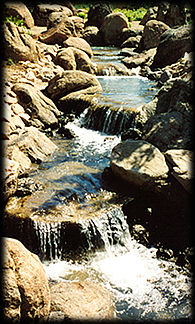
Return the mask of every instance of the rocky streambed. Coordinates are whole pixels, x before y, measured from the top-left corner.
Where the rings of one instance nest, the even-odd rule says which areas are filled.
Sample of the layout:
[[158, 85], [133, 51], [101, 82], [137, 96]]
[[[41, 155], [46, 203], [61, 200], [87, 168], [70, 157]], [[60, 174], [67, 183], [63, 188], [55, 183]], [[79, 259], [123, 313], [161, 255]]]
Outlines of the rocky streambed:
[[[100, 34], [93, 34], [88, 26], [81, 34], [83, 20], [77, 19], [73, 8], [38, 5], [33, 16], [40, 28], [28, 27], [35, 40], [34, 55], [41, 55], [36, 59], [22, 56], [18, 64], [4, 67], [4, 124], [3, 139], [5, 160], [4, 183], [5, 202], [4, 221], [4, 236], [11, 237], [5, 241], [6, 256], [4, 268], [5, 274], [5, 288], [14, 284], [14, 307], [9, 289], [5, 296], [5, 309], [8, 318], [47, 318], [53, 320], [69, 318], [78, 319], [110, 319], [141, 320], [189, 319], [191, 315], [191, 262], [192, 254], [190, 232], [191, 165], [192, 158], [191, 145], [191, 91], [192, 87], [190, 57], [187, 53], [161, 69], [150, 69], [154, 60], [144, 50], [144, 32], [141, 25], [128, 30], [124, 17], [120, 15], [121, 40], [133, 33], [134, 40], [134, 64], [125, 61], [124, 55], [130, 55], [132, 42], [127, 51], [109, 35], [109, 16], [105, 20], [101, 42], [97, 44]], [[32, 271], [26, 271], [33, 257], [37, 267], [42, 269], [32, 278]], [[7, 26], [23, 39], [24, 31], [7, 21]], [[29, 302], [30, 281], [35, 293]], [[37, 276], [44, 284], [41, 290], [36, 284]], [[158, 50], [159, 39], [152, 50]], [[56, 18], [64, 20], [58, 25]], [[45, 25], [48, 17], [49, 21], [46, 31]]]

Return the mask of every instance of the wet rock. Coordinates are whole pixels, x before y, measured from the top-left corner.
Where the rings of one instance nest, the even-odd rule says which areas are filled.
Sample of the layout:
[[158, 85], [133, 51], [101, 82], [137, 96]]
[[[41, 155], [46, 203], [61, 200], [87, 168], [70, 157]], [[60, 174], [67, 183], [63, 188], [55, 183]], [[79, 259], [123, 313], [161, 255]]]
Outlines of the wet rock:
[[11, 17], [9, 16], [16, 17], [17, 19], [21, 19], [26, 27], [30, 28], [34, 26], [34, 20], [29, 10], [26, 6], [26, 5], [19, 1], [15, 3], [13, 2], [8, 2], [4, 3], [3, 14], [4, 17]]
[[17, 191], [16, 189], [15, 195], [19, 197], [21, 197], [29, 195], [38, 190], [44, 189], [43, 188], [43, 186], [41, 184], [37, 183], [31, 178], [25, 175], [24, 173], [24, 176], [18, 178]]
[[93, 57], [93, 53], [91, 48], [89, 44], [83, 39], [79, 37], [70, 37], [65, 41], [63, 43], [64, 47], [74, 47], [83, 51], [91, 58]]
[[141, 53], [137, 53], [137, 54], [130, 57], [126, 57], [121, 60], [127, 68], [135, 68], [139, 66], [144, 66], [145, 64], [149, 64], [149, 62], [154, 56], [156, 52], [156, 48], [152, 48], [152, 49], [147, 50]]
[[141, 40], [140, 41], [137, 51], [141, 51], [156, 47], [159, 45], [161, 36], [166, 30], [170, 29], [170, 27], [164, 23], [160, 21], [154, 20], [149, 20], [145, 25]]
[[123, 64], [119, 65], [120, 64], [107, 63], [105, 67], [105, 64], [98, 64], [97, 66], [96, 75], [100, 76], [101, 75], [108, 75], [112, 76], [119, 75], [130, 75], [128, 68], [126, 68]]
[[133, 184], [139, 187], [146, 189], [146, 187], [154, 189], [158, 185], [162, 186], [165, 180], [168, 176], [168, 172], [169, 170], [164, 157], [162, 153], [156, 147], [145, 141], [141, 140], [127, 140], [120, 143], [113, 148], [110, 159], [110, 165], [114, 174], [118, 177], [124, 180], [128, 183]]
[[189, 25], [185, 25], [180, 27], [176, 28], [169, 29], [163, 33], [161, 37], [160, 42], [157, 48], [156, 55], [154, 56], [154, 60], [151, 66], [150, 65], [151, 69], [160, 68], [162, 68], [168, 65], [170, 65], [177, 62], [185, 53], [186, 52], [191, 52], [192, 50], [192, 27]]
[[121, 140], [123, 141], [129, 139], [140, 140], [142, 139], [142, 135], [141, 131], [135, 128], [129, 128], [128, 130], [123, 132], [121, 135]]
[[56, 128], [58, 124], [58, 117], [60, 116], [60, 112], [55, 105], [52, 100], [46, 97], [42, 92], [31, 85], [26, 83], [16, 83], [13, 87], [12, 89], [17, 95], [19, 102], [24, 108], [26, 113], [30, 115], [32, 120], [35, 119], [39, 119], [46, 129], [48, 127], [55, 128]]
[[3, 187], [3, 195], [5, 200], [6, 200], [16, 192], [17, 188], [19, 171], [19, 163], [16, 161], [5, 158], [4, 157], [3, 170], [3, 182], [4, 180]]
[[27, 33], [25, 32], [21, 32], [21, 31], [20, 27], [18, 27], [13, 23], [9, 21], [8, 22], [4, 24], [4, 37], [3, 41], [4, 47], [4, 58], [6, 59], [8, 58], [13, 60], [14, 61], [26, 61], [28, 60], [34, 62], [38, 62], [41, 56], [40, 50], [34, 39]]
[[192, 190], [192, 167], [193, 155], [192, 151], [180, 149], [171, 149], [173, 150], [168, 150], [164, 153], [166, 158], [170, 163], [173, 169], [171, 173], [180, 183], [184, 188], [186, 191], [191, 192]]
[[101, 30], [102, 31], [104, 40], [107, 45], [119, 45], [117, 44], [116, 43], [117, 37], [119, 36], [124, 28], [129, 28], [129, 25], [128, 20], [125, 15], [120, 12], [116, 13], [112, 13], [106, 16], [103, 23]]
[[125, 47], [121, 49], [120, 55], [123, 56], [128, 56], [129, 57], [137, 55], [137, 53], [133, 51], [135, 50], [131, 48], [127, 48]]
[[9, 238], [4, 238], [3, 241], [4, 258], [3, 263], [3, 283], [3, 293], [4, 319], [13, 321], [39, 319], [46, 320], [49, 314], [50, 306], [50, 293], [45, 271], [38, 257], [25, 248], [22, 243], [17, 240]]
[[72, 10], [64, 6], [56, 4], [40, 4], [36, 6], [33, 11], [33, 15], [35, 23], [35, 25], [40, 26], [47, 26], [48, 16], [53, 12], [63, 12], [68, 16], [72, 16], [73, 14]]
[[97, 3], [95, 4], [90, 6], [90, 8], [88, 12], [87, 21], [85, 25], [88, 26], [95, 26], [99, 28], [100, 29], [104, 21], [104, 19], [108, 14], [112, 13], [112, 9], [111, 8], [108, 4], [104, 3]]
[[114, 319], [114, 312], [112, 302], [111, 294], [107, 289], [96, 283], [91, 282], [87, 281], [79, 281], [77, 282], [62, 282], [54, 285], [50, 287], [51, 295], [51, 312], [61, 312], [66, 319], [79, 320], [93, 320]]

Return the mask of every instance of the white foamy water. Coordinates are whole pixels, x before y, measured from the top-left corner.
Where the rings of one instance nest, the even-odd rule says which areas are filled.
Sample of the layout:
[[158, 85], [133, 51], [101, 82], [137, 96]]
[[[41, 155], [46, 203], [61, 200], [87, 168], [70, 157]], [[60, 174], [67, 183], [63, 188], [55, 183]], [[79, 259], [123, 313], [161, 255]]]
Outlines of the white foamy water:
[[173, 263], [156, 259], [156, 248], [148, 249], [132, 239], [128, 247], [112, 246], [106, 251], [97, 252], [87, 261], [78, 262], [58, 261], [54, 263], [48, 263], [44, 265], [46, 270], [47, 275], [50, 280], [61, 280], [70, 281], [87, 280], [99, 282], [107, 287], [112, 293], [114, 297], [116, 306], [116, 314], [118, 318], [125, 319], [165, 319], [188, 318], [191, 312], [190, 297], [191, 285], [190, 278], [181, 272], [177, 266]]

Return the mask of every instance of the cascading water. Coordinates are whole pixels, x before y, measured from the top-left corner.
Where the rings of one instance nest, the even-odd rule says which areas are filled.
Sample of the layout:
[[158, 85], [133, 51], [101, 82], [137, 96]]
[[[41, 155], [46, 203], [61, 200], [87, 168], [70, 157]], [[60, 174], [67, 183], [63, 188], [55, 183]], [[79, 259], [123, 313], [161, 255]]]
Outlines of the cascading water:
[[[140, 320], [153, 319], [157, 320], [176, 319], [188, 319], [191, 315], [191, 280], [190, 275], [171, 262], [161, 260], [156, 258], [156, 248], [147, 248], [131, 238], [125, 216], [119, 203], [114, 203], [114, 193], [104, 188], [101, 175], [105, 167], [109, 167], [109, 157], [112, 149], [120, 140], [120, 132], [131, 126], [133, 122], [131, 113], [127, 114], [124, 108], [138, 106], [150, 100], [154, 92], [148, 89], [152, 86], [151, 82], [139, 77], [98, 77], [103, 87], [102, 101], [106, 103], [103, 110], [97, 109], [96, 114], [88, 108], [76, 119], [66, 125], [76, 136], [71, 140], [60, 137], [54, 138], [59, 150], [36, 170], [31, 173], [31, 178], [43, 184], [44, 190], [33, 194], [22, 202], [23, 208], [32, 209], [30, 226], [33, 227], [33, 240], [37, 240], [38, 253], [43, 262], [48, 278], [55, 281], [66, 281], [89, 280], [98, 282], [107, 287], [113, 294], [116, 307], [116, 315], [119, 319], [130, 320]], [[113, 60], [117, 58], [117, 49], [112, 49], [114, 51]], [[72, 258], [68, 257], [69, 251], [73, 251]], [[106, 107], [108, 103], [112, 105], [112, 109]], [[21, 233], [24, 233], [25, 227], [21, 227]]]

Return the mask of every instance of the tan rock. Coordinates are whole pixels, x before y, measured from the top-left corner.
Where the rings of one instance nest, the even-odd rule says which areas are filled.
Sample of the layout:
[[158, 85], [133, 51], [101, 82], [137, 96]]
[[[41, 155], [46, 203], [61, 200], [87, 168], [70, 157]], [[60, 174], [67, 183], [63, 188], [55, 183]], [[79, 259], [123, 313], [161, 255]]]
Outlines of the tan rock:
[[4, 258], [3, 263], [3, 293], [4, 315], [5, 320], [18, 320], [47, 319], [50, 308], [50, 293], [45, 271], [38, 257], [25, 248], [22, 243], [17, 240], [9, 238], [4, 238], [3, 241]]
[[4, 187], [3, 194], [4, 194], [4, 198], [5, 200], [9, 197], [13, 195], [16, 191], [17, 187], [17, 181], [19, 173], [19, 163], [15, 161], [5, 158], [4, 157], [3, 164], [3, 176], [4, 184], [3, 182]]
[[16, 17], [23, 20], [25, 26], [29, 28], [33, 27], [34, 25], [34, 20], [29, 10], [24, 3], [20, 2], [21, 1], [15, 2], [9, 1], [11, 2], [5, 2], [4, 5], [5, 5], [4, 12], [5, 17], [10, 17], [8, 16]]
[[184, 188], [187, 192], [192, 192], [192, 182], [193, 176], [192, 172], [193, 152], [188, 150], [180, 149], [170, 149], [165, 152], [165, 156], [167, 159], [171, 164], [173, 168], [172, 174], [180, 183]]
[[15, 61], [26, 61], [28, 60], [33, 62], [37, 62], [40, 58], [41, 56], [39, 48], [35, 41], [28, 33], [24, 32], [20, 32], [20, 27], [18, 27], [13, 23], [8, 21], [4, 26], [4, 37], [3, 41], [4, 45], [4, 54], [5, 58], [9, 58]]
[[113, 148], [110, 159], [110, 165], [114, 174], [120, 178], [131, 184], [133, 184], [139, 187], [147, 188], [155, 188], [157, 184], [161, 184], [162, 179], [162, 184], [167, 177], [169, 169], [165, 161], [164, 155], [157, 148], [151, 144], [145, 141], [141, 140], [127, 140], [120, 143]]
[[90, 45], [83, 39], [79, 37], [70, 37], [65, 41], [63, 43], [64, 47], [74, 47], [83, 51], [91, 58], [93, 57], [93, 53]]
[[47, 44], [58, 44], [60, 45], [71, 36], [73, 36], [75, 35], [74, 26], [72, 22], [71, 22], [67, 19], [66, 21], [62, 21], [41, 34], [39, 37], [39, 40]]
[[80, 320], [95, 320], [112, 319], [114, 318], [114, 314], [111, 295], [107, 289], [96, 283], [91, 282], [87, 281], [81, 281], [77, 282], [64, 282], [53, 285], [50, 289], [51, 293], [51, 312], [59, 312], [63, 313], [63, 317], [66, 318]]
[[95, 94], [102, 91], [102, 88], [99, 82], [96, 78], [96, 77], [86, 72], [82, 71], [65, 71], [62, 73], [57, 75], [51, 80], [50, 81], [47, 88], [46, 89], [48, 96], [53, 100], [58, 99], [64, 96], [71, 94], [75, 92], [80, 92], [80, 94], [85, 93], [91, 94]]

